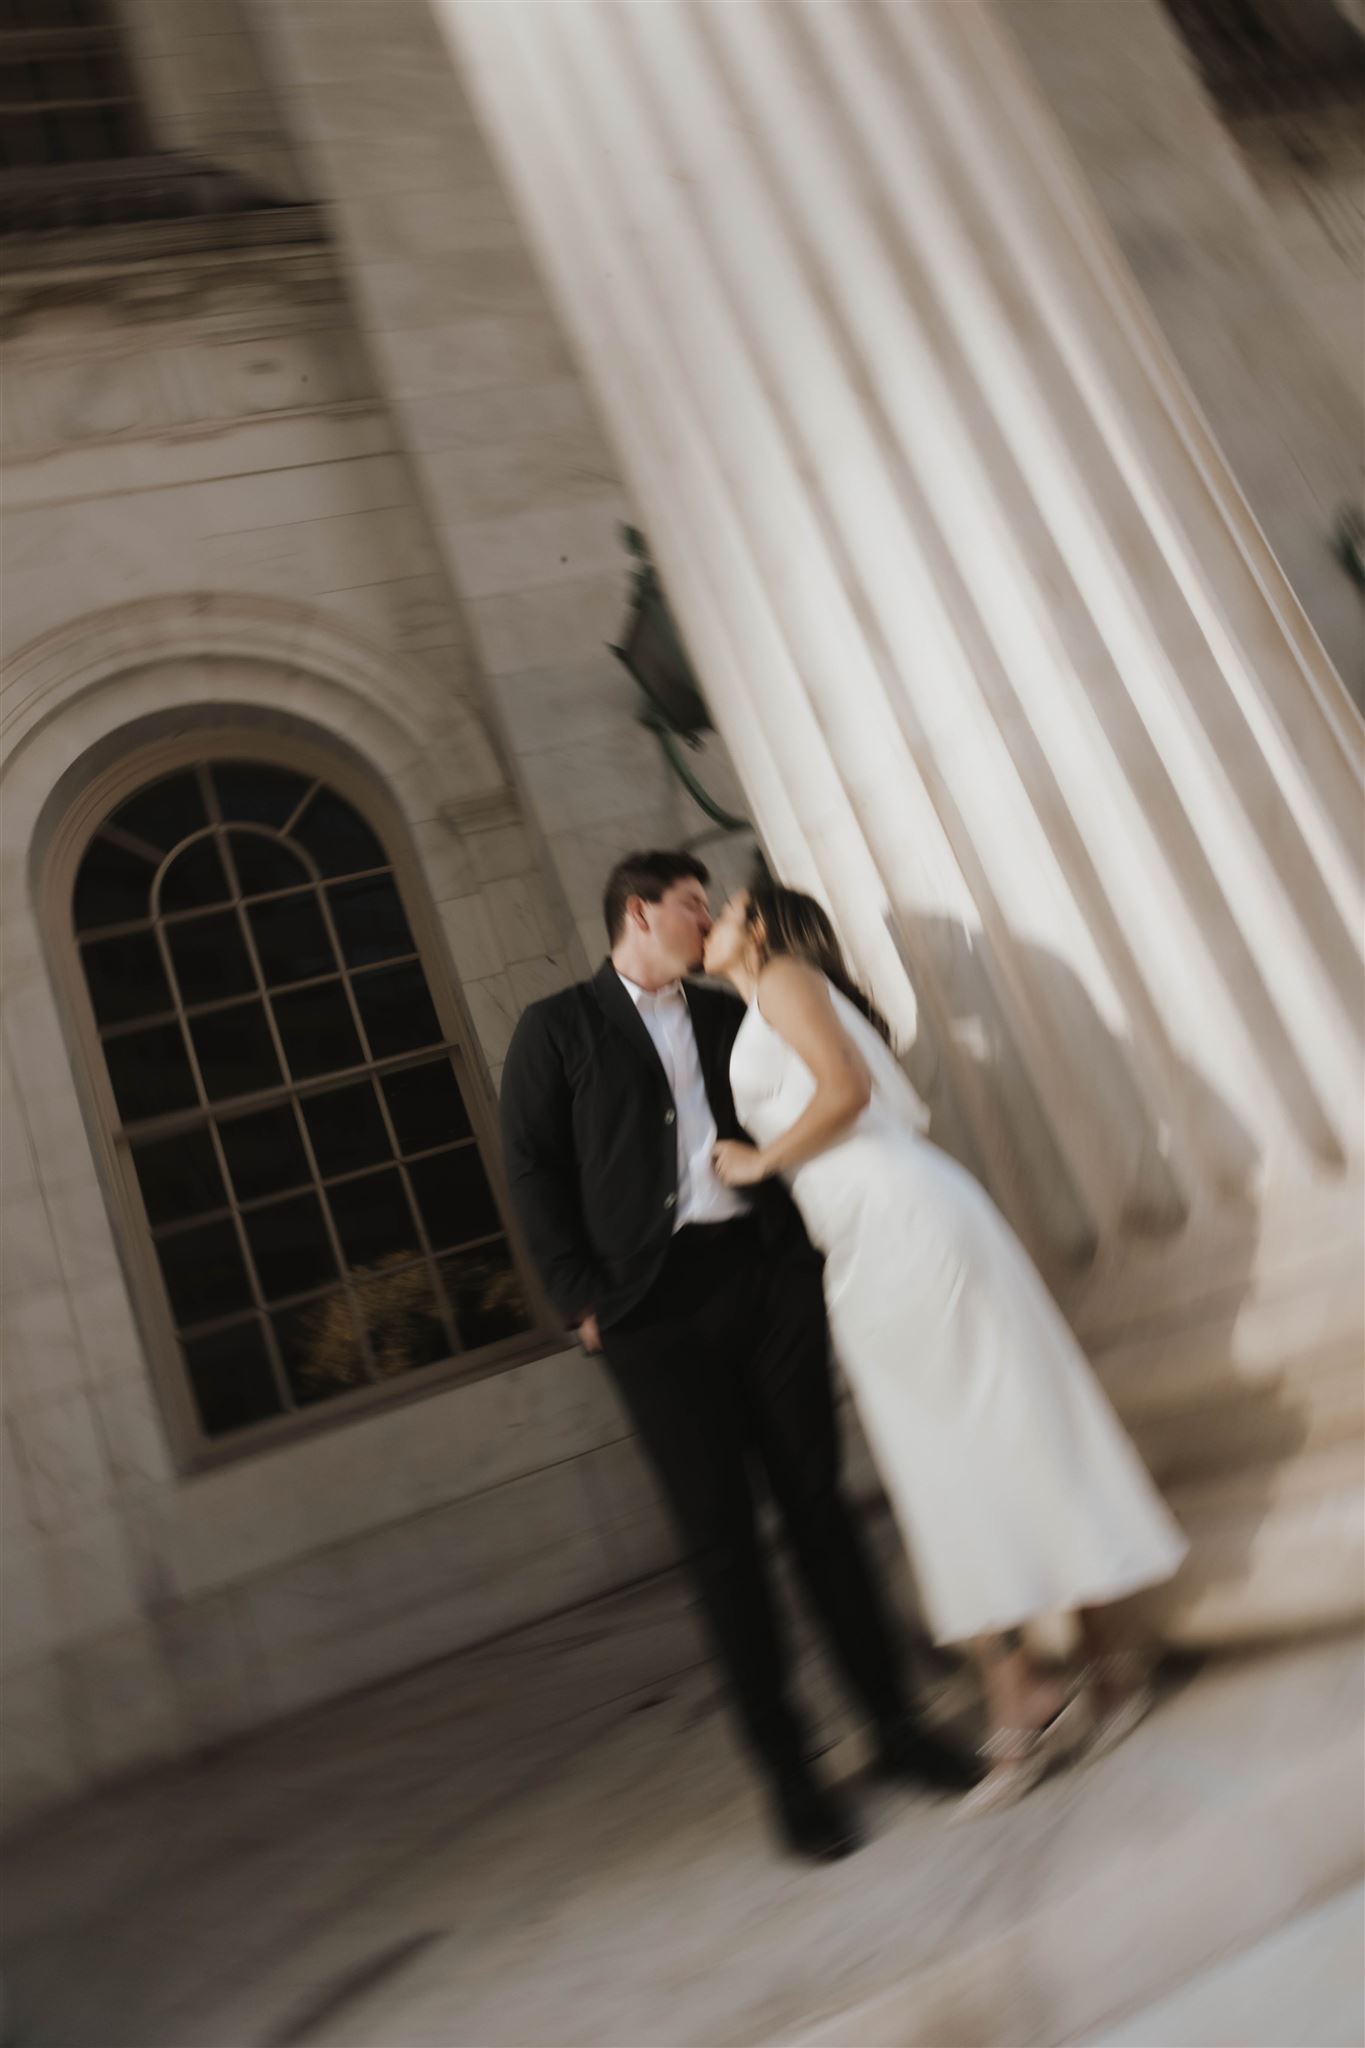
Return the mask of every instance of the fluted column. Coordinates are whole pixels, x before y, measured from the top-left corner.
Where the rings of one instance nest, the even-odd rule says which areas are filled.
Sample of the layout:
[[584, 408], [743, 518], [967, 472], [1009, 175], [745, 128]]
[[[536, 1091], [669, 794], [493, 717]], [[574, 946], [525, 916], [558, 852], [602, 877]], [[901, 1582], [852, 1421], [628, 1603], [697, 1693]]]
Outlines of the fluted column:
[[1205, 1639], [1332, 1617], [1360, 1604], [1360, 728], [988, 6], [820, 0], [436, 0], [624, 463], [640, 513], [774, 865], [830, 903], [858, 966], [904, 1032], [942, 1137], [981, 1173], [1041, 1261], [1199, 1541], [1171, 1629]]

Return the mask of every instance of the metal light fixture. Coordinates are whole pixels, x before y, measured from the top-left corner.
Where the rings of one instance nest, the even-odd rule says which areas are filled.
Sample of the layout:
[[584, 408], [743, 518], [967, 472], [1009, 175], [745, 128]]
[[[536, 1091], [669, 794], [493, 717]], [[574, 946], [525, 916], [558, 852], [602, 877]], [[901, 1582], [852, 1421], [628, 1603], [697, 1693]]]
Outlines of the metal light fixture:
[[1342, 567], [1360, 589], [1365, 590], [1365, 515], [1356, 506], [1344, 505], [1339, 512], [1333, 538], [1333, 551]]
[[656, 734], [671, 770], [715, 828], [691, 839], [688, 845], [751, 829], [747, 820], [733, 815], [711, 797], [684, 759], [679, 744], [697, 751], [714, 728], [641, 533], [630, 526], [621, 528], [623, 541], [637, 565], [632, 578], [629, 614], [622, 643], [610, 646], [646, 699], [639, 721]]

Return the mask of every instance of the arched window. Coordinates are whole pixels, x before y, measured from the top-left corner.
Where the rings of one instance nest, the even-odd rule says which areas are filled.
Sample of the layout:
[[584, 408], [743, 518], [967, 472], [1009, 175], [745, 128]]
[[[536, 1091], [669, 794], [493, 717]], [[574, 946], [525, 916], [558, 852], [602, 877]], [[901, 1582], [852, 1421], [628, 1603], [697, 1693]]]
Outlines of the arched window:
[[197, 762], [139, 788], [100, 821], [80, 860], [71, 901], [75, 938], [102, 1059], [122, 1180], [142, 1211], [145, 1276], [171, 1328], [200, 1448], [243, 1447], [302, 1418], [413, 1385], [435, 1367], [489, 1363], [524, 1350], [536, 1317], [489, 1165], [487, 1107], [471, 1083], [452, 1003], [429, 978], [388, 853], [364, 815], [327, 783], [289, 768], [237, 758]]

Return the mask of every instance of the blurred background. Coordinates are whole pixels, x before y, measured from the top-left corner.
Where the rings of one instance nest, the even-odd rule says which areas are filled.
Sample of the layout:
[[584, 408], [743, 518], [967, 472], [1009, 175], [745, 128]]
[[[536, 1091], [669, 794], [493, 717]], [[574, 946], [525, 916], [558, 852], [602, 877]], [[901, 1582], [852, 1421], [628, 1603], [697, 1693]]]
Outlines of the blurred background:
[[[1361, 2039], [1362, 1184], [1363, 20], [1354, 0], [0, 0], [4, 511], [3, 1006], [3, 1813], [9, 1844], [1, 1988], [7, 2041], [187, 2048], [294, 2042], [1350, 2043]], [[605, 872], [632, 845], [700, 850], [718, 901], [754, 858], [821, 898], [894, 1025], [941, 1142], [981, 1178], [1030, 1248], [1194, 1541], [1190, 1564], [1150, 1617], [1184, 1682], [1122, 1755], [970, 1837], [893, 1806], [868, 1852], [814, 1881], [769, 1856], [674, 1569], [674, 1542], [608, 1382], [556, 1327], [507, 1208], [495, 1132], [500, 1065], [521, 1010], [597, 966]], [[892, 1571], [894, 1545], [863, 1453], [858, 1480]], [[826, 1741], [855, 1745], [826, 1687]]]

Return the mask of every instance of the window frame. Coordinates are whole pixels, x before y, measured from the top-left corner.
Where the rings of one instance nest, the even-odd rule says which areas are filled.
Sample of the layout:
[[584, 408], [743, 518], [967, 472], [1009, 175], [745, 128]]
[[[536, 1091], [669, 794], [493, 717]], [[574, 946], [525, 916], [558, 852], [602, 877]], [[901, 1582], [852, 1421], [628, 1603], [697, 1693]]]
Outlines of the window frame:
[[[86, 20], [27, 27], [0, 26], [0, 63], [7, 67], [33, 64], [86, 65], [95, 91], [92, 96], [71, 100], [26, 93], [0, 107], [0, 177], [13, 181], [40, 179], [54, 171], [78, 173], [89, 177], [107, 168], [147, 159], [152, 153], [146, 112], [129, 57], [123, 29], [106, 0], [97, 0]], [[107, 144], [95, 155], [64, 150], [16, 162], [7, 161], [10, 146], [8, 122], [27, 119], [62, 140], [70, 135], [71, 113], [97, 113], [108, 122]]]
[[[178, 1471], [186, 1475], [218, 1468], [508, 1370], [564, 1347], [564, 1332], [541, 1287], [509, 1196], [502, 1158], [495, 1090], [462, 995], [458, 971], [405, 820], [375, 775], [338, 746], [246, 722], [223, 722], [138, 747], [102, 768], [67, 805], [49, 848], [42, 879], [42, 920], [78, 1093], [148, 1365]], [[212, 1438], [204, 1430], [181, 1349], [123, 1118], [118, 1108], [81, 956], [73, 905], [75, 879], [90, 843], [111, 812], [150, 784], [176, 772], [227, 760], [247, 761], [318, 779], [353, 806], [380, 842], [386, 855], [467, 1110], [482, 1165], [500, 1209], [531, 1321], [527, 1330], [485, 1346]], [[296, 1102], [318, 1084], [286, 1082], [277, 1095], [280, 1101]]]

